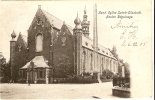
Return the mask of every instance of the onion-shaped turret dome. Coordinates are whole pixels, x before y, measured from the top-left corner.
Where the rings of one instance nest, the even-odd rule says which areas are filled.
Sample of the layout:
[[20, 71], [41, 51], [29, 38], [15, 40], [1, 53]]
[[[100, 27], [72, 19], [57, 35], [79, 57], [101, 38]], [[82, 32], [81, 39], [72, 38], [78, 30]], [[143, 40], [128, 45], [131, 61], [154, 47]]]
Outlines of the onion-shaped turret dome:
[[11, 35], [12, 38], [15, 38], [16, 36], [16, 34], [13, 29], [13, 33]]

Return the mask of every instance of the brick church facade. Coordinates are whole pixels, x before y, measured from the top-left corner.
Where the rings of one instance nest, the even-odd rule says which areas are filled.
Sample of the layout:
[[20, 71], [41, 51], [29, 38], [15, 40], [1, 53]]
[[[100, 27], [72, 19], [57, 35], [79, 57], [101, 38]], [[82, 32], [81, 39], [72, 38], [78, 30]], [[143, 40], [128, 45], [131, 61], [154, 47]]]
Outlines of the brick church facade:
[[[39, 81], [45, 81], [45, 83], [49, 83], [51, 78], [66, 78], [68, 74], [69, 75], [81, 75], [84, 73], [93, 73], [96, 71], [101, 74], [104, 69], [108, 69], [116, 73], [118, 72], [118, 62], [117, 60], [110, 51], [110, 50], [100, 45], [98, 45], [98, 47], [97, 58], [93, 58], [93, 52], [94, 48], [93, 45], [93, 41], [89, 36], [89, 27], [90, 23], [87, 19], [86, 9], [85, 8], [84, 13], [83, 19], [82, 23], [78, 17], [74, 20], [75, 26], [74, 28], [68, 25], [64, 22], [45, 11], [41, 9], [41, 6], [38, 6], [38, 9], [34, 18], [28, 30], [28, 36], [24, 36], [20, 33], [17, 39], [18, 40], [15, 40], [16, 36], [15, 32], [11, 33], [12, 39], [10, 42], [10, 51], [11, 71], [11, 75], [12, 77], [15, 81], [21, 78], [25, 79], [26, 81], [30, 80], [34, 83], [37, 83]], [[94, 66], [93, 62], [94, 60], [92, 59], [97, 59], [97, 65], [98, 66]]]

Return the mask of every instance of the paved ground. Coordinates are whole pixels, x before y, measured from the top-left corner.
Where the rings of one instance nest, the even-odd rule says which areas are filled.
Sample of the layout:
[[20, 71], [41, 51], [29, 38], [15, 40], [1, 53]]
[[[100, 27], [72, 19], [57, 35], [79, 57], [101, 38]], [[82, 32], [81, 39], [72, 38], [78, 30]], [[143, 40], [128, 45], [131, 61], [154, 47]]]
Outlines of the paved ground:
[[110, 82], [107, 82], [105, 83], [86, 84], [32, 84], [29, 86], [26, 84], [0, 84], [0, 91], [1, 99], [85, 99], [102, 98], [117, 98], [119, 97], [112, 96], [112, 83]]

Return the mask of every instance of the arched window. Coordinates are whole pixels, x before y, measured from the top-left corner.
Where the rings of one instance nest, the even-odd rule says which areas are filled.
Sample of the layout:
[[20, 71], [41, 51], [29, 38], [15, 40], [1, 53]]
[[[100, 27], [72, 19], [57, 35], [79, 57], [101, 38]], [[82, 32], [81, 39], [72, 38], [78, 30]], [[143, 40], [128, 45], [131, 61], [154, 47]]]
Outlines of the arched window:
[[108, 66], [109, 64], [108, 59], [106, 59], [106, 67], [108, 70]]
[[103, 57], [101, 62], [102, 68], [102, 72], [104, 70], [103, 63]]
[[100, 73], [102, 73], [103, 69], [103, 58], [101, 58], [100, 61]]
[[82, 56], [82, 61], [83, 73], [85, 72], [85, 69], [86, 65], [85, 67], [86, 61], [86, 53], [87, 52], [83, 51]]
[[110, 60], [110, 71], [112, 71], [112, 60]]
[[97, 54], [97, 59], [96, 64], [97, 62], [97, 69], [99, 66], [99, 59]]
[[105, 64], [105, 57], [103, 57], [103, 69], [106, 69]]
[[41, 33], [38, 33], [36, 37], [36, 52], [41, 52], [43, 48], [43, 37]]
[[115, 60], [113, 63], [114, 73], [115, 71], [116, 68], [115, 67]]
[[90, 68], [92, 71], [93, 67], [93, 56], [94, 55], [90, 54]]
[[116, 61], [115, 64], [116, 71], [118, 74], [118, 63]]

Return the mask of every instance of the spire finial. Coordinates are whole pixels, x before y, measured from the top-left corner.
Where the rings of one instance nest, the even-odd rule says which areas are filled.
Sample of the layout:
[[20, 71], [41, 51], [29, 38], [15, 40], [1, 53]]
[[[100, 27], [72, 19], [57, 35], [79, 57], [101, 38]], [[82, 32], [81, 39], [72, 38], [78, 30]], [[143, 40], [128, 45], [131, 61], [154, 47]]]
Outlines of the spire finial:
[[80, 23], [81, 25], [81, 21], [78, 16], [78, 12], [77, 11], [77, 16], [75, 20], [74, 21], [74, 22], [76, 26], [75, 27], [76, 29], [80, 29], [81, 28]]
[[87, 11], [86, 10], [86, 5], [85, 7], [84, 13], [85, 15]]

